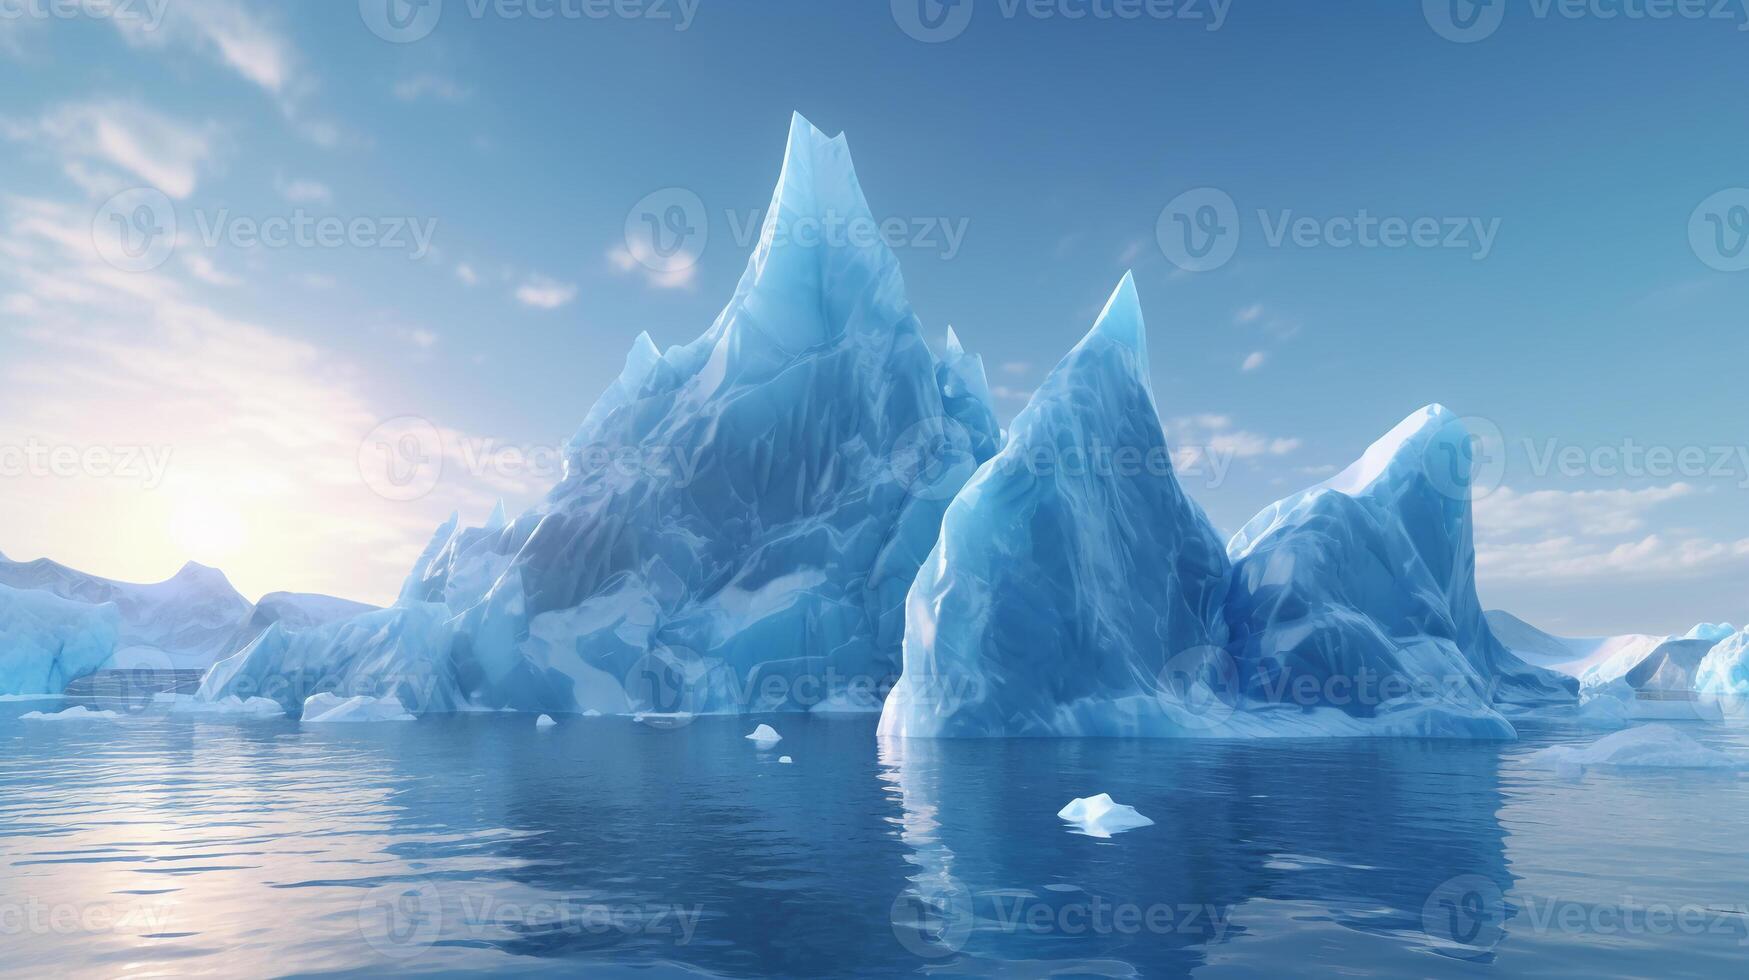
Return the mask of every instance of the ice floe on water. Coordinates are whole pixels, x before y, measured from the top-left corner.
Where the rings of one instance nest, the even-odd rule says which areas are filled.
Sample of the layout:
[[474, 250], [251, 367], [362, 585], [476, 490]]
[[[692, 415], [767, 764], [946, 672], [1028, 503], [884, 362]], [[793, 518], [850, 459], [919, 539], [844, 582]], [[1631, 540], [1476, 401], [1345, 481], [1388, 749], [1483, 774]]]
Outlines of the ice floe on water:
[[1568, 771], [1587, 767], [1739, 769], [1749, 767], [1749, 760], [1707, 748], [1677, 729], [1665, 724], [1649, 724], [1614, 733], [1584, 745], [1556, 745], [1534, 752], [1526, 758], [1526, 765]]
[[1088, 835], [1103, 838], [1126, 831], [1153, 825], [1153, 820], [1141, 814], [1132, 806], [1116, 803], [1109, 794], [1101, 793], [1091, 797], [1073, 799], [1058, 812], [1058, 817], [1075, 825], [1079, 831]]
[[380, 698], [361, 696], [343, 699], [336, 695], [325, 693], [311, 696], [304, 704], [302, 722], [313, 724], [387, 722], [406, 722], [415, 720], [414, 716], [406, 711], [401, 702], [392, 696]]
[[74, 706], [55, 713], [31, 712], [21, 716], [21, 720], [36, 722], [63, 722], [114, 721], [120, 720], [121, 715], [113, 711], [105, 710], [95, 710], [82, 706]]

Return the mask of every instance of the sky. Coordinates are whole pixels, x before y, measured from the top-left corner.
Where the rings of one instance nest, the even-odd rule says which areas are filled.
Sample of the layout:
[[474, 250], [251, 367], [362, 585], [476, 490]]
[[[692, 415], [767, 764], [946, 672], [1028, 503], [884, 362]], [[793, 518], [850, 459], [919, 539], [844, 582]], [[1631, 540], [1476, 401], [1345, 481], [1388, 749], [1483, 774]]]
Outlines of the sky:
[[[189, 559], [223, 568], [249, 598], [284, 588], [387, 603], [432, 531], [453, 509], [478, 524], [496, 500], [524, 509], [554, 481], [556, 455], [644, 329], [663, 347], [701, 334], [735, 288], [777, 174], [791, 112], [848, 137], [874, 213], [888, 219], [913, 305], [937, 350], [949, 323], [986, 363], [1004, 420], [1087, 329], [1123, 271], [1133, 268], [1149, 325], [1155, 393], [1188, 490], [1229, 533], [1265, 504], [1333, 474], [1420, 405], [1439, 401], [1467, 418], [1486, 449], [1476, 508], [1481, 598], [1567, 635], [1681, 631], [1699, 620], [1749, 621], [1749, 313], [1749, 16], [1740, 6], [1585, 3], [1248, 3], [1243, 0], [900, 0], [835, 4], [803, 0], [376, 0], [270, 5], [223, 0], [0, 0], [0, 551], [139, 582], [166, 578]], [[440, 465], [400, 466], [432, 445]]]

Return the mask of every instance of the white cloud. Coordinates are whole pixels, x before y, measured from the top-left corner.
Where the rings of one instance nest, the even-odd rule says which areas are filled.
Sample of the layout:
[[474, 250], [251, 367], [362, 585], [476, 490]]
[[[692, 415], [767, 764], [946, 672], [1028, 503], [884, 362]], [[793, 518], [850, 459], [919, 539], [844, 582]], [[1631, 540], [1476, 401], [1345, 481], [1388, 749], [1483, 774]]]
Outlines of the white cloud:
[[1235, 315], [1235, 322], [1242, 325], [1256, 322], [1264, 314], [1264, 307], [1260, 304], [1254, 303], [1239, 310]]
[[292, 179], [276, 178], [275, 183], [276, 190], [288, 201], [294, 203], [311, 203], [326, 204], [332, 200], [332, 193], [328, 186], [320, 182], [307, 179]]
[[1243, 361], [1241, 365], [1241, 370], [1248, 373], [1253, 372], [1261, 368], [1267, 360], [1268, 355], [1264, 352], [1260, 351], [1255, 351], [1248, 355]]
[[459, 263], [455, 268], [455, 273], [458, 279], [466, 285], [470, 287], [476, 285], [479, 281], [479, 277], [476, 271], [467, 263]]
[[62, 105], [31, 123], [5, 123], [4, 135], [60, 157], [64, 171], [89, 191], [101, 189], [102, 176], [90, 168], [94, 165], [113, 167], [176, 198], [186, 198], [195, 190], [201, 173], [209, 166], [214, 153], [214, 126], [193, 126], [174, 120], [137, 103], [115, 100]]
[[611, 248], [607, 255], [610, 268], [618, 274], [642, 274], [648, 284], [657, 289], [671, 289], [692, 288], [696, 273], [696, 257], [684, 253], [667, 260], [656, 261], [654, 251], [647, 242], [638, 241], [629, 247], [622, 245]]
[[1302, 447], [1302, 440], [1296, 438], [1274, 437], [1236, 427], [1230, 416], [1206, 413], [1171, 419], [1166, 426], [1169, 442], [1173, 448], [1175, 464], [1184, 466], [1206, 454], [1229, 459], [1251, 459], [1289, 455]]
[[514, 295], [518, 302], [527, 307], [545, 310], [557, 309], [570, 303], [576, 298], [577, 288], [575, 284], [562, 283], [540, 275], [530, 275], [515, 289]]
[[426, 98], [449, 102], [458, 102], [467, 98], [471, 92], [452, 80], [431, 73], [421, 73], [403, 79], [394, 85], [393, 94], [398, 100], [411, 102]]
[[184, 264], [195, 278], [208, 284], [223, 287], [231, 287], [241, 284], [241, 280], [218, 270], [210, 258], [201, 254], [195, 253], [184, 256]]
[[1694, 485], [1680, 482], [1635, 490], [1621, 489], [1568, 491], [1548, 490], [1521, 492], [1505, 487], [1477, 500], [1474, 506], [1479, 572], [1491, 580], [1545, 583], [1668, 579], [1718, 573], [1749, 565], [1749, 540], [1715, 540], [1680, 531], [1652, 532], [1654, 511], [1671, 502], [1689, 499], [1703, 491]]
[[292, 79], [295, 52], [289, 42], [255, 12], [232, 0], [176, 0], [165, 7], [162, 24], [140, 17], [109, 17], [130, 44], [141, 47], [181, 46], [212, 55], [247, 80], [276, 95], [285, 93]]

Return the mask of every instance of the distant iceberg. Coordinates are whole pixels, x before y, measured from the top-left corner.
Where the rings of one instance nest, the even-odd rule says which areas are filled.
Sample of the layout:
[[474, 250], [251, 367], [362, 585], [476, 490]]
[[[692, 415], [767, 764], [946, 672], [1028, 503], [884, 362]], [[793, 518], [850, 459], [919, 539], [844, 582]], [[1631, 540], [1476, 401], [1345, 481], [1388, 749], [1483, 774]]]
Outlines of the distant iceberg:
[[1667, 725], [1656, 724], [1637, 727], [1606, 736], [1590, 744], [1579, 746], [1557, 745], [1532, 753], [1526, 760], [1526, 764], [1543, 768], [1573, 769], [1591, 766], [1640, 768], [1704, 768], [1737, 769], [1749, 768], [1749, 760], [1729, 755], [1703, 746], [1685, 734]]
[[1749, 628], [1727, 637], [1710, 648], [1696, 668], [1694, 688], [1699, 693], [1718, 696], [1749, 697]]
[[416, 720], [395, 697], [372, 698], [366, 695], [343, 699], [333, 694], [324, 693], [313, 696], [306, 701], [303, 707], [301, 721], [306, 724], [373, 723], [380, 722], [406, 722]]
[[18, 589], [0, 584], [0, 695], [59, 695], [68, 684], [101, 668], [115, 653], [121, 626], [119, 609], [112, 603], [97, 604], [67, 599], [42, 591]]

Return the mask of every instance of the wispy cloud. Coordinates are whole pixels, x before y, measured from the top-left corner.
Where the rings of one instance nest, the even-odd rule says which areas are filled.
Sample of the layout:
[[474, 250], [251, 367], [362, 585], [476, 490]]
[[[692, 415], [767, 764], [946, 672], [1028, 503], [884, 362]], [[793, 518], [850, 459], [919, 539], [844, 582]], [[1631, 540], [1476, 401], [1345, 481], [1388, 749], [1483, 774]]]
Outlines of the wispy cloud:
[[659, 261], [654, 258], [655, 252], [646, 242], [639, 241], [611, 248], [608, 253], [609, 267], [616, 273], [622, 275], [641, 274], [650, 286], [660, 289], [684, 289], [693, 287], [696, 274], [696, 261], [690, 256], [679, 256], [669, 261]]
[[202, 173], [211, 165], [217, 128], [210, 124], [194, 125], [176, 120], [131, 101], [108, 100], [61, 105], [33, 121], [0, 123], [8, 139], [31, 146], [59, 160], [65, 172], [88, 191], [99, 190], [100, 178], [92, 167], [112, 167], [175, 198], [185, 198], [194, 192]]
[[448, 102], [464, 101], [471, 94], [467, 88], [445, 77], [429, 73], [421, 73], [403, 79], [394, 84], [393, 93], [398, 100], [410, 102], [426, 99]]
[[276, 178], [275, 189], [288, 201], [294, 203], [303, 203], [326, 204], [332, 201], [332, 193], [328, 186], [318, 181], [307, 179], [292, 179]]
[[245, 79], [276, 95], [286, 94], [292, 83], [295, 54], [291, 43], [258, 12], [232, 0], [176, 0], [165, 8], [161, 25], [138, 17], [112, 17], [107, 19], [119, 29], [130, 44], [142, 47], [179, 46], [211, 55]]
[[1247, 356], [1243, 361], [1241, 365], [1241, 370], [1246, 373], [1253, 372], [1263, 367], [1268, 358], [1267, 353], [1262, 351], [1254, 351]]
[[540, 275], [530, 275], [514, 291], [515, 299], [523, 305], [534, 309], [551, 310], [565, 306], [574, 301], [577, 294], [576, 284], [563, 283]]
[[1749, 569], [1749, 540], [1714, 539], [1677, 531], [1653, 532], [1655, 511], [1673, 502], [1689, 499], [1704, 491], [1694, 485], [1681, 482], [1639, 489], [1516, 491], [1506, 486], [1475, 502], [1478, 570], [1490, 580], [1517, 582], [1645, 581], [1722, 573], [1732, 569]]

